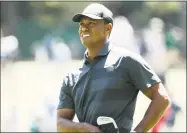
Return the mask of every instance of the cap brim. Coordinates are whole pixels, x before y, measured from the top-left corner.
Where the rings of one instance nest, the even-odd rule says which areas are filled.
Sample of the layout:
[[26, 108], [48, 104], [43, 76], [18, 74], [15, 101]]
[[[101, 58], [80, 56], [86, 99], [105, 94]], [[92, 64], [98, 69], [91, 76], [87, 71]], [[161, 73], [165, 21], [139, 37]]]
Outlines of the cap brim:
[[88, 17], [92, 19], [104, 19], [93, 14], [87, 14], [81, 13], [83, 14], [77, 14], [71, 19], [75, 22], [80, 22], [81, 18], [84, 17]]

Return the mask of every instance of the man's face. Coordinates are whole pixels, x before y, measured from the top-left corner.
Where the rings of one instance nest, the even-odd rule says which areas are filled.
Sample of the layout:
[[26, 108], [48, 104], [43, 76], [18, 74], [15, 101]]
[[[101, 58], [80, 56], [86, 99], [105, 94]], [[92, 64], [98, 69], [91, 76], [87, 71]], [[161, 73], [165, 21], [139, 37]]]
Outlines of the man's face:
[[105, 40], [108, 35], [109, 34], [107, 30], [107, 26], [104, 22], [104, 20], [95, 20], [87, 17], [83, 17], [80, 22], [79, 25], [79, 33], [80, 39], [83, 45], [85, 45], [87, 47], [95, 47], [94, 45], [104, 40]]

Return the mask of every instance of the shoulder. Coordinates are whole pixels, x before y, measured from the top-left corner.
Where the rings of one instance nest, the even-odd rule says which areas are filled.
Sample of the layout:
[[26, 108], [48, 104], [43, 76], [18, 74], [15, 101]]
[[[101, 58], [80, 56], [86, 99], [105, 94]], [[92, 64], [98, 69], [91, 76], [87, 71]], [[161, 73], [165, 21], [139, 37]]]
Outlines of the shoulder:
[[113, 46], [111, 50], [111, 53], [113, 57], [114, 55], [119, 57], [120, 58], [126, 63], [127, 63], [126, 65], [131, 62], [133, 62], [146, 63], [145, 61], [140, 54], [136, 53], [124, 48], [125, 47]]
[[144, 67], [145, 68], [150, 68], [148, 69], [152, 68], [150, 66], [143, 58], [140, 54], [136, 53], [122, 47], [114, 46], [113, 46], [111, 50], [110, 57], [108, 58], [113, 58], [111, 59], [115, 58], [120, 62], [120, 66], [128, 70], [132, 70], [137, 69]]
[[72, 61], [67, 67], [66, 65], [67, 69], [63, 71], [65, 72], [64, 74], [62, 80], [63, 78], [63, 83], [67, 84], [65, 85], [73, 86], [78, 79], [79, 76], [81, 72], [82, 64], [83, 66], [83, 61]]

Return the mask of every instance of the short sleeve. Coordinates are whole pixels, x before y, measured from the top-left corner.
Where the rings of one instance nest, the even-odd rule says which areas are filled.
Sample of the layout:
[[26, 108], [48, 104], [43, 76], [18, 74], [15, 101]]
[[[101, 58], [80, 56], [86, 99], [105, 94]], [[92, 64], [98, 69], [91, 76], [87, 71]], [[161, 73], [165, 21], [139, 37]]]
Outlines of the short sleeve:
[[67, 108], [74, 109], [74, 104], [72, 96], [70, 92], [71, 92], [71, 89], [68, 84], [69, 83], [68, 78], [68, 76], [66, 76], [63, 80], [60, 92], [59, 101], [58, 107], [57, 109]]
[[127, 62], [127, 66], [130, 77], [131, 80], [133, 84], [137, 89], [142, 91], [143, 92], [148, 88], [149, 88], [153, 85], [157, 83], [161, 82], [161, 81], [157, 75], [147, 63], [141, 56], [137, 55], [134, 56], [130, 57], [128, 57], [126, 58]]

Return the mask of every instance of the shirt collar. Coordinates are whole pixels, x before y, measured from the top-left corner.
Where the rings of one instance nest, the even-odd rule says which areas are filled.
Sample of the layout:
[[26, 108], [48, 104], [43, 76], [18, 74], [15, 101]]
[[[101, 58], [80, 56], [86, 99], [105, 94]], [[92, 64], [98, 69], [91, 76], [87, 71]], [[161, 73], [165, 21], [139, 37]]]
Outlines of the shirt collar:
[[[110, 52], [112, 45], [109, 41], [104, 45], [104, 46], [100, 52], [99, 53], [97, 57], [105, 56]], [[89, 63], [88, 51], [86, 50], [84, 54], [84, 59], [85, 63], [87, 60]]]

